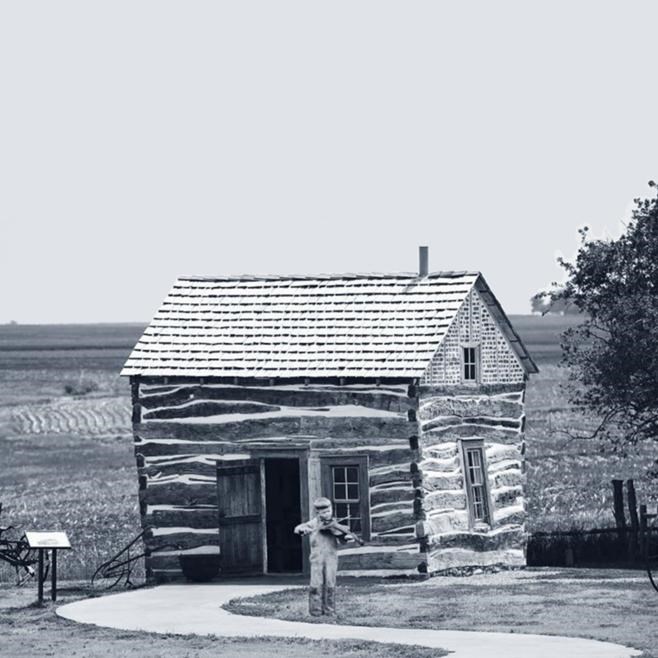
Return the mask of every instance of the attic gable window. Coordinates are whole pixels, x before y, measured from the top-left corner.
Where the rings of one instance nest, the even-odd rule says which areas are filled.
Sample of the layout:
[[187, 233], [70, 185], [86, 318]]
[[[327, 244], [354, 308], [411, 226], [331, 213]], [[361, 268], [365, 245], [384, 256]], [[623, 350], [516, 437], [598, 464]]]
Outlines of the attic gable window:
[[463, 346], [463, 380], [466, 382], [478, 382], [478, 348], [475, 346]]

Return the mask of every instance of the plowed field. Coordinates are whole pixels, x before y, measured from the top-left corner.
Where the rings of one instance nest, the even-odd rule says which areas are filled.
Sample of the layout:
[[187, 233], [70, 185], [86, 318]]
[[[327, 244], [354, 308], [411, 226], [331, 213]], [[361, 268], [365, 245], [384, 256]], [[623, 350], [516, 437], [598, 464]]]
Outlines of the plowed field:
[[89, 399], [71, 399], [67, 398], [57, 399], [50, 402], [21, 405], [6, 411], [9, 435], [50, 434], [71, 434], [91, 437], [111, 435], [126, 435], [130, 433], [130, 400], [126, 397], [98, 397]]

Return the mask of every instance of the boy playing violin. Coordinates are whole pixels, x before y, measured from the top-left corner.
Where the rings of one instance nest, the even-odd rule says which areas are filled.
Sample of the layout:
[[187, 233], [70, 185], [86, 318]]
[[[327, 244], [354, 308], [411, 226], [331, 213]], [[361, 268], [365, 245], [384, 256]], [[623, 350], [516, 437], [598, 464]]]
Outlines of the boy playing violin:
[[335, 594], [337, 563], [338, 562], [337, 549], [338, 543], [344, 543], [351, 539], [362, 544], [361, 540], [352, 533], [349, 527], [339, 524], [333, 516], [331, 500], [322, 497], [315, 500], [313, 504], [317, 516], [306, 523], [302, 523], [295, 527], [294, 533], [304, 535], [310, 535], [310, 564], [311, 570], [309, 596], [309, 613], [314, 616], [335, 614]]

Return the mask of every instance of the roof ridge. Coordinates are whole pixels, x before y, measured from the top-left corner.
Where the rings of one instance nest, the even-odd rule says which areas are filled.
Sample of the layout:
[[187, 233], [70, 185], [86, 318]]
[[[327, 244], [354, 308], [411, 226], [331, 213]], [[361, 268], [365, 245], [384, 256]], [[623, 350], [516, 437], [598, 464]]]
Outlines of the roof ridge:
[[397, 279], [408, 279], [415, 280], [427, 278], [455, 278], [467, 276], [480, 276], [480, 271], [465, 270], [459, 271], [445, 270], [447, 271], [435, 271], [421, 277], [415, 272], [405, 272], [383, 273], [376, 272], [366, 273], [331, 273], [278, 275], [280, 274], [249, 274], [208, 276], [194, 275], [183, 275], [178, 277], [177, 281], [263, 281], [272, 280], [276, 281], [295, 280], [326, 280], [349, 279]]

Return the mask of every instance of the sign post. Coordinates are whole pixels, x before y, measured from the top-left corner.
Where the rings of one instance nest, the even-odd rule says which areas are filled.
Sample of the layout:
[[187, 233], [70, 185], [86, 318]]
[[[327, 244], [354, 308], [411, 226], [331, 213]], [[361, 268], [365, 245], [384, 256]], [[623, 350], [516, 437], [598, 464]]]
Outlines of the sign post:
[[57, 549], [53, 548], [51, 555], [51, 600], [56, 602], [56, 591], [57, 569]]
[[56, 583], [57, 575], [57, 550], [71, 550], [71, 544], [65, 532], [26, 532], [25, 536], [30, 548], [38, 550], [38, 603], [41, 605], [43, 601], [44, 565], [44, 551], [51, 549], [51, 597], [52, 601], [56, 601], [57, 595], [57, 587]]
[[43, 601], [43, 576], [44, 560], [44, 556], [43, 549], [40, 548], [38, 554], [38, 601], [40, 605]]

